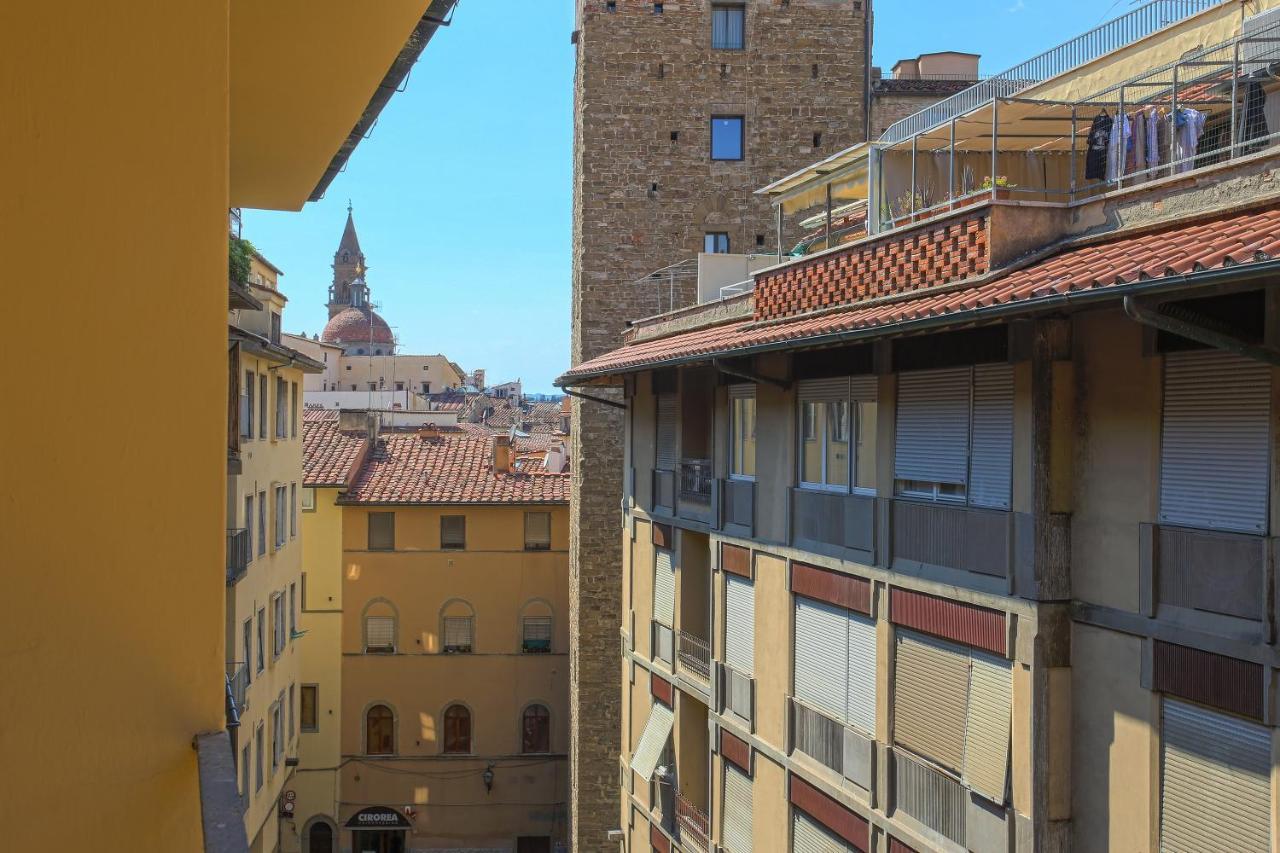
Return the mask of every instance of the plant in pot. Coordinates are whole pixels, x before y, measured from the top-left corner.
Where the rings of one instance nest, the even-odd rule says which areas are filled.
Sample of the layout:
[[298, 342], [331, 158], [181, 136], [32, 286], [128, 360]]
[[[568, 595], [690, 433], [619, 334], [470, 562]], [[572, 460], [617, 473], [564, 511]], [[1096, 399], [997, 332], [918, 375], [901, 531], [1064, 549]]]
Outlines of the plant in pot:
[[931, 185], [921, 188], [917, 188], [912, 192], [905, 192], [895, 200], [893, 206], [895, 225], [921, 221], [932, 214], [920, 212], [933, 206], [933, 195]]
[[994, 198], [1001, 200], [1008, 200], [1011, 194], [1010, 191], [1018, 185], [1010, 182], [1007, 176], [996, 176], [994, 179], [990, 176], [986, 176], [983, 181], [981, 188], [984, 192], [993, 192]]

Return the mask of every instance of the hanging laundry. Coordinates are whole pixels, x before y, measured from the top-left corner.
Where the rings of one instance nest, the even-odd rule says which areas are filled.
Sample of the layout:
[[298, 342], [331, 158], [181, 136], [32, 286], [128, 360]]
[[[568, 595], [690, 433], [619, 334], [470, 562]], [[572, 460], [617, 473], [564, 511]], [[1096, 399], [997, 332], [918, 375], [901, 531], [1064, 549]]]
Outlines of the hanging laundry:
[[1162, 149], [1160, 144], [1158, 126], [1163, 116], [1162, 112], [1153, 107], [1145, 109], [1146, 143], [1146, 169], [1154, 169], [1159, 166], [1162, 154], [1168, 148]]
[[1113, 120], [1106, 112], [1102, 111], [1094, 118], [1090, 128], [1087, 140], [1085, 178], [1092, 180], [1103, 180], [1106, 176], [1107, 152]]
[[1244, 148], [1244, 153], [1249, 153], [1261, 149], [1266, 143], [1257, 140], [1261, 140], [1269, 134], [1265, 112], [1267, 98], [1262, 86], [1256, 82], [1251, 82], [1247, 88], [1244, 107], [1244, 114], [1241, 119], [1241, 132], [1238, 137], [1245, 143], [1254, 143]]
[[1112, 183], [1122, 176], [1127, 156], [1128, 148], [1131, 138], [1131, 123], [1128, 117], [1124, 115], [1118, 115], [1112, 125], [1110, 139], [1107, 150], [1106, 179]]
[[1194, 158], [1197, 151], [1200, 136], [1204, 129], [1207, 114], [1191, 108], [1179, 108], [1173, 118], [1174, 123], [1175, 143], [1174, 157], [1175, 161], [1174, 173], [1184, 173], [1195, 168]]
[[1130, 155], [1127, 160], [1127, 173], [1142, 172], [1146, 167], [1146, 142], [1147, 138], [1146, 125], [1146, 114], [1144, 110], [1138, 110], [1133, 117], [1133, 134], [1130, 149]]
[[1168, 164], [1172, 156], [1172, 116], [1161, 108], [1157, 128], [1157, 142], [1158, 162], [1162, 164]]

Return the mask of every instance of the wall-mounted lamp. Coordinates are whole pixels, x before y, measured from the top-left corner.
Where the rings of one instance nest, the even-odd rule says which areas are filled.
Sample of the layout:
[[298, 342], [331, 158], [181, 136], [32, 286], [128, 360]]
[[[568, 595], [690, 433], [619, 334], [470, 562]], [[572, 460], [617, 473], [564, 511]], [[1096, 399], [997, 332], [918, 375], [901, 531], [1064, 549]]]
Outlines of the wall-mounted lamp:
[[483, 772], [482, 775], [482, 779], [486, 788], [486, 792], [491, 792], [494, 780], [494, 764], [489, 764]]

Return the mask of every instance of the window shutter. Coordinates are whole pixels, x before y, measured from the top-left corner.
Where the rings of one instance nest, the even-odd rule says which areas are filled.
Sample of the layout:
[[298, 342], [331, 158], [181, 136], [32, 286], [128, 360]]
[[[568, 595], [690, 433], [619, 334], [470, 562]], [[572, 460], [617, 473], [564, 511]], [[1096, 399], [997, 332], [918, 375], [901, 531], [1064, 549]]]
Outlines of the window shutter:
[[1270, 851], [1271, 773], [1271, 730], [1265, 727], [1197, 706], [1165, 698], [1163, 702], [1160, 841], [1161, 851], [1231, 850], [1236, 851]]
[[1269, 461], [1270, 367], [1250, 359], [1220, 352], [1185, 352], [1166, 355], [1161, 455], [1160, 521], [1172, 524], [1262, 533], [1267, 531]]
[[876, 689], [876, 625], [874, 620], [850, 611], [847, 615], [848, 638], [847, 685], [847, 722], [867, 735], [875, 737]]
[[967, 481], [971, 372], [969, 368], [954, 369], [901, 373], [899, 377], [895, 438], [895, 478], [901, 479], [964, 485]]
[[852, 400], [862, 402], [876, 402], [878, 397], [878, 381], [876, 375], [865, 374], [850, 377], [850, 396]]
[[849, 396], [849, 377], [844, 377], [802, 380], [797, 385], [797, 392], [800, 400], [804, 402], [842, 402], [847, 400]]
[[838, 722], [844, 723], [848, 703], [846, 661], [846, 613], [844, 609], [801, 596], [795, 596], [795, 698], [817, 711]]
[[726, 573], [725, 644], [725, 661], [728, 666], [745, 675], [754, 673], [754, 619], [755, 607], [753, 582]]
[[649, 718], [645, 726], [631, 763], [631, 768], [647, 782], [650, 781], [672, 730], [674, 718], [673, 711], [665, 705], [656, 702], [652, 705]]
[[677, 470], [677, 435], [678, 397], [674, 394], [658, 394], [657, 399], [657, 422], [655, 467], [661, 470], [673, 471]]
[[964, 759], [969, 671], [968, 654], [919, 635], [901, 631], [897, 640], [894, 683], [895, 695], [894, 740], [906, 748], [932, 759], [957, 772], [962, 771]]
[[670, 628], [674, 628], [675, 587], [676, 583], [675, 569], [671, 552], [665, 549], [655, 549], [655, 559], [653, 617], [658, 622]]
[[472, 617], [463, 616], [461, 617], [444, 617], [444, 645], [446, 649], [471, 651], [473, 642]]
[[851, 850], [850, 846], [832, 834], [824, 827], [797, 809], [793, 816], [793, 853], [846, 853]]
[[394, 648], [395, 643], [394, 618], [385, 616], [367, 616], [366, 621], [366, 648]]
[[722, 846], [731, 853], [752, 853], [752, 779], [730, 764], [724, 761]]
[[756, 387], [754, 383], [741, 383], [729, 385], [728, 390], [729, 399], [754, 399], [756, 395]]
[[1011, 720], [1011, 666], [1007, 661], [977, 653], [971, 653], [968, 720], [965, 749], [964, 780], [975, 790], [1000, 804], [1004, 804], [1007, 781]]
[[1014, 386], [1012, 366], [1007, 364], [991, 364], [974, 367], [970, 480], [968, 491], [969, 502], [974, 505], [1005, 509], [1011, 507], [1011, 478], [1013, 431], [1013, 408]]

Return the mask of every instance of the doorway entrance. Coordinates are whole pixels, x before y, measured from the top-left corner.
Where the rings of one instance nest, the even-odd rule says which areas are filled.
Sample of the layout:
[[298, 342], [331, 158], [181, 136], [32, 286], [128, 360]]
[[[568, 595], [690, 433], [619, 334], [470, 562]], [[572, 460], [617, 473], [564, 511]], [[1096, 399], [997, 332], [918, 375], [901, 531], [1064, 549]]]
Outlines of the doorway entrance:
[[361, 830], [353, 832], [353, 853], [405, 853], [405, 832], [401, 830]]

